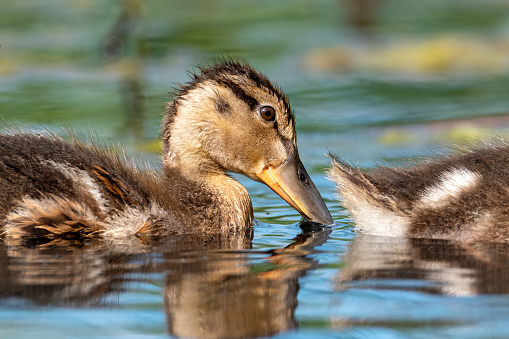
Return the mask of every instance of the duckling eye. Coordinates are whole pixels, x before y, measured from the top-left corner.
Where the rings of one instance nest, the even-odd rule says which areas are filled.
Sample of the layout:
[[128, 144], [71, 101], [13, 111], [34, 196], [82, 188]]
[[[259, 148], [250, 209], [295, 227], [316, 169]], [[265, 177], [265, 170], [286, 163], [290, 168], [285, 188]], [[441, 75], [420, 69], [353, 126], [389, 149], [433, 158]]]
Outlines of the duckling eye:
[[275, 113], [276, 115], [274, 108], [273, 108], [269, 106], [264, 106], [259, 109], [259, 112], [262, 118], [267, 121], [274, 121], [275, 119]]

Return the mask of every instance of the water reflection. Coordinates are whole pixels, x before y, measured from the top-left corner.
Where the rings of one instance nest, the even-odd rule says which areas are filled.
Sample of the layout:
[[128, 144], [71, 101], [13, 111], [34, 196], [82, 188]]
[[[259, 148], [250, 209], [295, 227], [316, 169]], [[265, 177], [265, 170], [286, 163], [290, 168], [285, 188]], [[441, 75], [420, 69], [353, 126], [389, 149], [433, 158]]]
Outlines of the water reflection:
[[263, 252], [245, 251], [251, 247], [252, 234], [240, 235], [227, 238], [206, 237], [201, 239], [182, 237], [157, 244], [140, 241], [122, 244], [103, 241], [71, 246], [59, 244], [1, 244], [0, 275], [0, 302], [13, 299], [40, 305], [75, 307], [115, 307], [121, 293], [129, 290], [130, 283], [149, 281], [156, 275], [161, 280], [152, 282], [163, 285], [164, 310], [167, 321], [167, 331], [171, 334], [180, 337], [213, 338], [235, 338], [264, 336], [278, 333], [296, 327], [295, 312], [300, 277], [317, 265], [317, 261], [313, 258], [314, 248], [328, 240], [331, 230], [304, 229], [287, 247]]
[[358, 288], [410, 290], [434, 294], [460, 296], [471, 296], [481, 294], [508, 293], [507, 274], [509, 270], [509, 246], [505, 244], [465, 244], [444, 240], [420, 239], [410, 239], [391, 237], [381, 237], [364, 234], [359, 234], [343, 259], [346, 263], [346, 267], [340, 272], [337, 278], [337, 287], [341, 289], [354, 287]]

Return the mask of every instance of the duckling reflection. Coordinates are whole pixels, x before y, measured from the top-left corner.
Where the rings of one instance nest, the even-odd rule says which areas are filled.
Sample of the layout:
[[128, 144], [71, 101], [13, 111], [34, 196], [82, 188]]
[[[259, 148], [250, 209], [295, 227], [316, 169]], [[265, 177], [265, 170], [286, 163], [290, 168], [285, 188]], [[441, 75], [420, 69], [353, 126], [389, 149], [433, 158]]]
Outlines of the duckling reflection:
[[[403, 289], [420, 291], [425, 293], [460, 296], [493, 293], [509, 293], [509, 286], [506, 282], [506, 277], [509, 270], [509, 244], [472, 244], [468, 245], [463, 243], [437, 239], [418, 239], [374, 236], [366, 234], [359, 234], [350, 247], [343, 260], [346, 264], [345, 268], [341, 270], [337, 278], [337, 287], [341, 289], [352, 288]], [[392, 285], [395, 280], [400, 282], [404, 280], [406, 284]]]
[[[117, 239], [110, 241], [96, 241], [85, 243], [73, 239], [40, 243], [27, 242], [23, 245], [15, 239], [2, 242], [0, 248], [0, 274], [3, 279], [0, 291], [0, 297], [16, 296], [29, 300], [37, 305], [87, 306], [102, 305], [109, 295], [123, 292], [122, 284], [128, 279], [130, 274], [138, 272], [155, 273], [165, 272], [169, 266], [184, 259], [193, 263], [195, 253], [220, 250], [243, 250], [251, 247], [252, 233], [233, 234], [216, 234], [200, 236], [190, 235], [168, 238], [163, 244], [157, 240], [130, 238], [122, 242]], [[164, 254], [164, 260], [154, 260], [156, 254]], [[179, 263], [176, 270], [180, 270]]]
[[[241, 266], [228, 264], [230, 271], [222, 268], [208, 274], [203, 274], [206, 270], [202, 268], [176, 275], [168, 275], [165, 303], [168, 319], [168, 332], [181, 337], [212, 338], [240, 338], [272, 335], [296, 327], [294, 314], [297, 303], [297, 295], [299, 288], [298, 279], [317, 266], [317, 262], [310, 257], [314, 248], [324, 243], [328, 238], [331, 230], [325, 229], [320, 231], [305, 232], [295, 238], [293, 242], [284, 248], [271, 251], [271, 255], [265, 259], [263, 263], [251, 265], [242, 264]], [[223, 265], [224, 261], [215, 263], [216, 267]], [[213, 267], [209, 261], [208, 268]]]
[[[235, 239], [202, 238], [190, 237], [170, 240], [156, 247], [127, 244], [97, 242], [78, 247], [62, 247], [47, 249], [3, 245], [3, 259], [0, 263], [0, 294], [2, 299], [15, 296], [39, 305], [84, 306], [105, 306], [120, 302], [126, 285], [150, 279], [152, 273], [163, 273], [165, 278], [161, 293], [167, 320], [167, 331], [174, 336], [201, 338], [241, 338], [263, 336], [279, 333], [297, 326], [295, 315], [300, 277], [316, 267], [317, 263], [313, 258], [314, 248], [328, 240], [331, 229], [306, 231], [299, 235], [287, 247], [264, 252], [246, 252], [251, 246], [251, 238], [245, 238], [242, 245]], [[232, 250], [223, 250], [229, 246]]]

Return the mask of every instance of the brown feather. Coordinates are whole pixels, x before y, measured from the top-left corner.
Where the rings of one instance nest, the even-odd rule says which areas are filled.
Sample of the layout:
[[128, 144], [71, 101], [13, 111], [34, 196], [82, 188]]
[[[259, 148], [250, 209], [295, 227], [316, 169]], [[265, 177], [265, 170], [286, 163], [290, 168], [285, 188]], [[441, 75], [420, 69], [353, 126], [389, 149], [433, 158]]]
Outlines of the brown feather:
[[130, 205], [133, 203], [127, 196], [124, 192], [125, 192], [125, 188], [121, 181], [116, 178], [116, 177], [99, 166], [93, 166], [92, 172], [102, 181], [104, 185], [111, 193], [119, 198], [123, 202]]

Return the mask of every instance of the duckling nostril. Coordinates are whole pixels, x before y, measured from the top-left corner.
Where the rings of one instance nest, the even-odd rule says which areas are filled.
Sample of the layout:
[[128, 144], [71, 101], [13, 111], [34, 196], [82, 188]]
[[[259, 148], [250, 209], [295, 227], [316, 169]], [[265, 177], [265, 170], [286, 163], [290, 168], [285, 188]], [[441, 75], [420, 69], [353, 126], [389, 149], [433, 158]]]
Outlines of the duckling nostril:
[[309, 185], [309, 180], [307, 176], [303, 173], [299, 171], [298, 173], [300, 181], [304, 184], [307, 185]]

